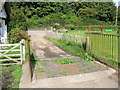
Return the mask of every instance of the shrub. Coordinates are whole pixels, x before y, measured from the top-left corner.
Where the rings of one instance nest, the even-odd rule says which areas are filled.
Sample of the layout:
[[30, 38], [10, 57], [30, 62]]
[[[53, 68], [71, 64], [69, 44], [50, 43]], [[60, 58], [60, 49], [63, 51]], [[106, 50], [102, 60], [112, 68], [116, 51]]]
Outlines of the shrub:
[[65, 25], [65, 28], [68, 30], [74, 30], [75, 28], [75, 26], [71, 24], [67, 24], [69, 25]]
[[68, 12], [65, 16], [65, 20], [66, 24], [78, 25], [78, 27], [81, 23], [81, 18], [77, 16], [72, 12]]
[[[8, 32], [8, 39], [9, 43], [16, 43], [20, 42], [21, 39], [24, 39], [26, 34], [25, 35], [26, 32], [22, 30], [19, 29], [19, 28], [16, 28], [12, 29], [12, 30]], [[21, 33], [25, 36], [24, 37], [19, 35], [21, 34], [19, 33]]]
[[21, 10], [17, 9], [17, 11], [13, 10], [12, 9], [12, 14], [13, 14], [11, 18], [10, 19], [9, 24], [8, 22], [8, 27], [9, 31], [14, 29], [15, 28], [20, 28], [18, 29], [26, 31], [27, 29], [28, 24], [27, 23], [26, 19], [27, 19], [24, 14]]

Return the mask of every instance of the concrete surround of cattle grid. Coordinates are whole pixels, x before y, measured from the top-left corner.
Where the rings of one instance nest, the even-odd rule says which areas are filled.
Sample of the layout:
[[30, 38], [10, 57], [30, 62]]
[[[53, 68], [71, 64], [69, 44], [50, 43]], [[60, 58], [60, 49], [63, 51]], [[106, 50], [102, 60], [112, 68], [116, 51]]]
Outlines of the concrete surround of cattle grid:
[[[23, 65], [23, 74], [21, 79], [20, 88], [118, 88], [118, 81], [117, 77], [116, 70], [115, 70], [111, 68], [106, 69], [108, 70], [94, 72], [88, 73], [80, 74], [65, 76], [50, 78], [39, 79], [35, 79], [35, 74], [34, 77], [33, 82], [29, 83], [29, 81], [28, 74], [26, 73], [27, 71], [28, 65]], [[54, 58], [63, 57], [75, 57], [77, 56], [73, 56], [69, 54], [68, 54], [53, 44], [47, 40], [44, 39], [45, 33], [47, 31], [28, 31], [29, 35], [31, 35], [32, 45], [35, 52], [37, 58], [41, 60], [50, 60]], [[53, 56], [51, 53], [51, 56], [47, 55], [46, 54], [50, 51], [55, 54]], [[42, 50], [46, 48], [47, 48], [45, 53], [44, 51], [46, 50]], [[27, 80], [28, 81], [27, 84], [25, 80]], [[25, 78], [26, 78], [28, 79], [24, 79]], [[115, 78], [114, 76], [115, 74]], [[49, 50], [48, 49], [49, 47]], [[104, 65], [103, 66], [104, 68]]]

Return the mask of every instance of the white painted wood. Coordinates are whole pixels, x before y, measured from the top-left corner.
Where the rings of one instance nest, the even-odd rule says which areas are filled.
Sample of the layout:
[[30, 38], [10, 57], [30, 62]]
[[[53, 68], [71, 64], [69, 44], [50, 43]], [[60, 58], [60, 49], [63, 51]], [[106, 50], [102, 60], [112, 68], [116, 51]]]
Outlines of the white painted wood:
[[[18, 64], [22, 64], [23, 62], [24, 59], [25, 61], [25, 43], [24, 45], [25, 41], [26, 40], [22, 40], [21, 39], [20, 44], [0, 44], [1, 47], [9, 47], [14, 46], [8, 50], [4, 50], [0, 49], [0, 53], [1, 51], [0, 56], [0, 57], [4, 57], [7, 59], [0, 59], [0, 62], [5, 61], [13, 61], [15, 62], [10, 64], [11, 63], [5, 63], [4, 65], [14, 65], [14, 63], [16, 64], [20, 63]], [[19, 54], [8, 54], [9, 52], [13, 52], [14, 51], [18, 51], [21, 53]], [[13, 58], [10, 56], [20, 56], [20, 58]], [[14, 49], [19, 46], [20, 46], [20, 49]], [[0, 64], [1, 65], [2, 65], [4, 64]], [[19, 61], [20, 61], [20, 62], [19, 63]]]
[[19, 46], [21, 44], [0, 44], [0, 46], [15, 46], [15, 45]]
[[15, 61], [20, 60], [22, 59], [20, 58], [16, 58], [18, 59], [9, 60], [11, 59], [0, 59], [0, 61], [10, 61], [17, 60]]
[[21, 55], [20, 53], [21, 59], [21, 63], [22, 65], [23, 57], [23, 53], [22, 55], [23, 52], [22, 47], [22, 43], [24, 42], [20, 41], [20, 51]]
[[20, 64], [22, 63], [9, 63], [7, 64], [0, 64], [0, 66], [9, 65], [13, 65]]
[[20, 56], [22, 54], [8, 54], [5, 56]]
[[17, 45], [13, 47], [9, 50], [4, 53], [3, 54], [3, 55], [6, 54], [14, 49], [20, 45]]
[[25, 62], [25, 40], [23, 38], [23, 45], [24, 43], [23, 48], [23, 59]]
[[[0, 50], [0, 52], [3, 52], [8, 51], [10, 50]], [[12, 50], [12, 52], [16, 51], [20, 51], [20, 49], [15, 49], [17, 50]]]

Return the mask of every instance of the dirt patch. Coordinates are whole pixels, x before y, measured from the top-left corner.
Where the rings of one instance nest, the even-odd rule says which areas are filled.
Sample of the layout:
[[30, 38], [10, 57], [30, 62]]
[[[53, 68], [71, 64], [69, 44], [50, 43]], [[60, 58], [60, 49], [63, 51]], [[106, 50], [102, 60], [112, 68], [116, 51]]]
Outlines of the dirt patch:
[[47, 47], [41, 50], [45, 51], [44, 52], [45, 57], [47, 58], [60, 57], [60, 55], [56, 53], [51, 51], [49, 48], [50, 47]]
[[12, 76], [12, 72], [15, 70], [6, 71], [2, 70], [2, 88], [10, 88], [10, 86], [8, 85], [12, 84], [12, 83], [14, 79]]
[[87, 60], [82, 60], [79, 58], [72, 58], [75, 60], [79, 61], [79, 63], [65, 64], [59, 64], [54, 62], [50, 60], [42, 61], [40, 61], [46, 63], [43, 65], [38, 64], [36, 65], [36, 69], [40, 68], [44, 69], [44, 72], [40, 72], [36, 70], [36, 75], [37, 79], [47, 78], [56, 77], [65, 76], [79, 74], [93, 72], [106, 70], [109, 68], [104, 67], [99, 64], [92, 61], [93, 62], [85, 61]]

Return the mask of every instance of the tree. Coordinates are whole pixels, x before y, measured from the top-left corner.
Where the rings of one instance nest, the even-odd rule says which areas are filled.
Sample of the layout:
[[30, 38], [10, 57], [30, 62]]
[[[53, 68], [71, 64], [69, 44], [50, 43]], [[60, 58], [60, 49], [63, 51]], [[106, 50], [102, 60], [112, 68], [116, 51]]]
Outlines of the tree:
[[84, 9], [80, 8], [77, 13], [78, 16], [84, 17], [95, 18], [97, 14], [96, 9], [95, 8], [91, 8], [87, 7]]
[[26, 32], [27, 28], [27, 24], [26, 19], [27, 19], [23, 12], [19, 9], [17, 9], [17, 6], [16, 8], [12, 8], [12, 12], [13, 16], [11, 17], [9, 22], [8, 25], [9, 30], [11, 30], [15, 28], [17, 28], [21, 30], [25, 30]]

